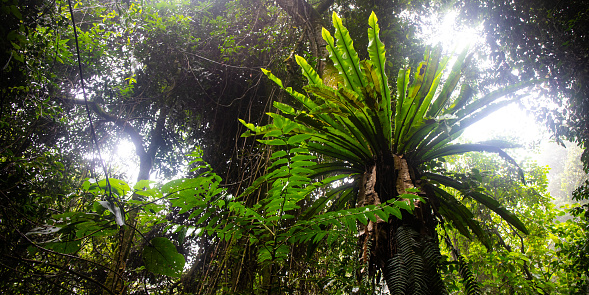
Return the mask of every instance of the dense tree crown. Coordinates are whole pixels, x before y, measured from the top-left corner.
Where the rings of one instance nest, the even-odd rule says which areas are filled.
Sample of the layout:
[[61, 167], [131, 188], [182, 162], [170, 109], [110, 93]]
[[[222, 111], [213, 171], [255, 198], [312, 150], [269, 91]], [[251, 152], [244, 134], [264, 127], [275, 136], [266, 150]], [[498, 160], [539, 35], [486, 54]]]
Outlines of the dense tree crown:
[[[588, 154], [587, 23], [587, 4], [583, 1], [333, 1], [280, 0], [198, 1], [85, 1], [3, 0], [0, 16], [0, 78], [0, 289], [3, 294], [538, 294], [587, 294], [589, 290]], [[581, 147], [565, 156], [553, 155], [553, 162], [567, 162], [555, 182], [547, 177], [548, 169], [522, 156], [517, 142], [498, 140], [470, 143], [460, 137], [465, 128], [511, 103], [524, 105], [544, 123], [557, 141], [567, 140]], [[458, 13], [457, 24], [481, 27], [486, 43], [457, 53], [419, 39], [430, 19], [441, 19], [448, 10]], [[120, 158], [123, 145], [129, 157]]]

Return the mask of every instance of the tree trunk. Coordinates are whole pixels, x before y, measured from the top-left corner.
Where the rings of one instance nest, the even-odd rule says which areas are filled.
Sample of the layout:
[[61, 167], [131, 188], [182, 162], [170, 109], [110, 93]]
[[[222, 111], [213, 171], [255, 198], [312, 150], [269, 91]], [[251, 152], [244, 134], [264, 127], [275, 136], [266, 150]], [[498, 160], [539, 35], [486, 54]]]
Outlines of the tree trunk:
[[[376, 223], [371, 222], [361, 231], [362, 253], [362, 258], [364, 262], [368, 263], [369, 269], [362, 272], [374, 273], [376, 267], [381, 270], [391, 294], [446, 294], [439, 272], [439, 264], [441, 257], [436, 229], [437, 221], [434, 215], [432, 206], [436, 207], [435, 196], [425, 188], [421, 187], [419, 179], [410, 165], [400, 154], [391, 157], [382, 159], [367, 169], [363, 177], [358, 198], [358, 206], [375, 205], [393, 199], [409, 202], [414, 209], [412, 213], [402, 210], [402, 220], [392, 216], [388, 222], [378, 219]], [[420, 188], [419, 194], [426, 202], [405, 200], [400, 195], [408, 193], [409, 188]]]
[[[327, 43], [323, 40], [322, 33], [322, 29], [325, 25], [321, 14], [325, 12], [333, 4], [334, 0], [325, 0], [320, 3], [316, 9], [304, 0], [277, 0], [277, 4], [285, 11], [286, 11], [296, 24], [304, 29], [307, 41], [308, 39], [311, 45], [310, 52], [316, 57], [318, 57], [317, 72], [322, 76], [325, 65], [321, 58], [329, 56], [326, 47]], [[292, 55], [289, 59], [294, 58]]]
[[[112, 264], [104, 285], [116, 294], [122, 294], [126, 293], [126, 288], [124, 280], [124, 276], [127, 260], [132, 246], [137, 224], [137, 210], [128, 212], [125, 224], [119, 229], [119, 241]], [[146, 152], [143, 145], [145, 139], [127, 122], [120, 120], [124, 126], [124, 130], [129, 134], [136, 148], [136, 153], [140, 160], [140, 167], [137, 181], [148, 180], [153, 166], [153, 160], [158, 149], [163, 143], [162, 135], [168, 113], [168, 109], [164, 107], [160, 109], [160, 116], [156, 122], [156, 125], [151, 132], [151, 142]], [[133, 200], [140, 200], [140, 196], [133, 194]], [[111, 294], [105, 290], [102, 294]]]

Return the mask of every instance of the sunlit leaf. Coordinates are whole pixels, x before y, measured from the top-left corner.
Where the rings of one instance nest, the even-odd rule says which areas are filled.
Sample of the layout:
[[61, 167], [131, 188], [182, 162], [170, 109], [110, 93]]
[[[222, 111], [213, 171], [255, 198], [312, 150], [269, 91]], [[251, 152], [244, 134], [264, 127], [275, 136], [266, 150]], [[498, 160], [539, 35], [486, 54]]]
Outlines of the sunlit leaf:
[[143, 250], [143, 260], [147, 269], [154, 273], [174, 277], [180, 277], [182, 273], [185, 263], [184, 256], [178, 253], [174, 244], [169, 239], [161, 237], [153, 238]]

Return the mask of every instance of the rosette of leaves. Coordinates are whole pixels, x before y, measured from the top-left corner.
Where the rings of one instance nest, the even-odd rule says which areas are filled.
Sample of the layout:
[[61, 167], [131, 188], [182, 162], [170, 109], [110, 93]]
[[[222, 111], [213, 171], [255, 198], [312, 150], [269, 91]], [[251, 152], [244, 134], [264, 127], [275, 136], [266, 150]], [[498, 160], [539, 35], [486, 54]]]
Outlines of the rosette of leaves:
[[[305, 180], [328, 176], [335, 177], [323, 180], [323, 188], [328, 190], [321, 198], [309, 199], [312, 203], [299, 218], [324, 215], [339, 209], [338, 205], [350, 201], [356, 209], [393, 203], [408, 209], [375, 216], [360, 223], [359, 237], [362, 246], [361, 255], [370, 274], [381, 271], [392, 294], [433, 294], [446, 293], [439, 274], [440, 252], [436, 226], [441, 222], [449, 222], [467, 237], [475, 236], [491, 248], [488, 236], [468, 209], [447, 189], [455, 189], [465, 197], [482, 203], [520, 231], [527, 233], [526, 227], [516, 216], [480, 189], [438, 171], [435, 162], [447, 156], [477, 151], [496, 153], [517, 166], [514, 160], [501, 149], [511, 145], [500, 141], [465, 145], [453, 142], [466, 128], [492, 112], [518, 99], [518, 96], [506, 96], [531, 85], [533, 80], [497, 90], [475, 100], [473, 88], [466, 84], [457, 87], [469, 60], [466, 49], [457, 56], [449, 73], [445, 71], [451, 58], [442, 56], [440, 46], [425, 52], [423, 60], [412, 75], [411, 68], [401, 69], [397, 78], [396, 93], [390, 89], [385, 71], [385, 48], [379, 37], [379, 27], [374, 12], [369, 19], [369, 60], [360, 60], [347, 30], [334, 12], [335, 38], [324, 28], [323, 34], [332, 64], [337, 71], [325, 72], [322, 78], [300, 55], [295, 58], [308, 82], [304, 94], [283, 86], [282, 81], [267, 70], [263, 70], [269, 78], [295, 99], [296, 107], [280, 102], [274, 102], [274, 106], [279, 112], [269, 114], [274, 122], [265, 126], [256, 126], [242, 122], [250, 129], [244, 136], [265, 136], [263, 143], [284, 145], [293, 140], [299, 150], [311, 155], [321, 155], [322, 163], [305, 165]], [[325, 186], [326, 181], [341, 180], [336, 176], [345, 176], [348, 180], [344, 186]], [[260, 180], [258, 184], [275, 178], [272, 172]], [[310, 190], [319, 188], [309, 185]]]

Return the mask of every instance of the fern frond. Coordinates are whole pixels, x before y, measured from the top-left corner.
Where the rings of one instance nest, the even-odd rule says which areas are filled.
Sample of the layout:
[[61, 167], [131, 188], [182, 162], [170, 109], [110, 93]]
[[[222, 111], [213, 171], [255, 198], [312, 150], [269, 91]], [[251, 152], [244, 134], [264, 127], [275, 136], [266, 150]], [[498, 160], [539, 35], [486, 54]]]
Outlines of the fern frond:
[[454, 246], [449, 237], [447, 233], [445, 233], [444, 238], [446, 244], [450, 249], [452, 253], [457, 259], [458, 264], [459, 268], [459, 273], [462, 279], [467, 295], [481, 295], [480, 289], [475, 277], [471, 271], [469, 265], [465, 259]]
[[475, 277], [471, 271], [469, 266], [461, 254], [458, 256], [459, 270], [460, 276], [462, 277], [465, 288], [468, 295], [477, 295], [481, 294], [478, 284]]

